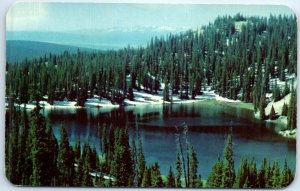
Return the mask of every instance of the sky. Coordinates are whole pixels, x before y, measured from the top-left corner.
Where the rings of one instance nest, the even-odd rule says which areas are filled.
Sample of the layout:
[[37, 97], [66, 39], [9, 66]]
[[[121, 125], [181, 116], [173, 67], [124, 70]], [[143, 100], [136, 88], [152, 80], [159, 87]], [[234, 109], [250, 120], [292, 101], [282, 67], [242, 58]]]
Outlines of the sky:
[[149, 4], [115, 4], [83, 3], [44, 3], [32, 2], [34, 3], [19, 2], [9, 9], [6, 18], [6, 31], [40, 31], [63, 32], [82, 30], [89, 30], [93, 29], [102, 30], [118, 27], [123, 27], [127, 28], [139, 26], [153, 26], [160, 27], [164, 26], [171, 27], [182, 28], [186, 29], [199, 27], [213, 21], [218, 15], [233, 15], [240, 13], [246, 16], [268, 16], [271, 14], [294, 14], [292, 10], [286, 6], [264, 5], [203, 5]]

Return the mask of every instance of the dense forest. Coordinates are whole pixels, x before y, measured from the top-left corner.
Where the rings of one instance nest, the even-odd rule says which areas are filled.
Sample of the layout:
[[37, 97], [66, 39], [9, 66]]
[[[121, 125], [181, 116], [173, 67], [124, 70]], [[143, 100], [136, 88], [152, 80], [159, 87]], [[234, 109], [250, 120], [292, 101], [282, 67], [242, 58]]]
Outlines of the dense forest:
[[[165, 101], [171, 103], [175, 96], [181, 99], [193, 99], [207, 89], [213, 90], [222, 97], [253, 103], [255, 112], [259, 111], [261, 119], [276, 118], [275, 112], [271, 111], [269, 116], [265, 116], [265, 108], [270, 99], [265, 95], [272, 94], [271, 100], [279, 100], [290, 93], [290, 103], [284, 106], [282, 114], [288, 116], [288, 129], [296, 128], [296, 91], [294, 85], [297, 69], [297, 29], [295, 16], [246, 17], [239, 15], [218, 17], [213, 23], [178, 34], [170, 34], [164, 37], [153, 37], [146, 47], [133, 48], [129, 46], [124, 49], [88, 52], [78, 50], [77, 53], [50, 54], [40, 58], [6, 64], [6, 95], [8, 102], [8, 109], [6, 113], [5, 150], [6, 175], [13, 184], [40, 186], [106, 186], [129, 187], [171, 187], [276, 188], [285, 187], [293, 181], [294, 174], [285, 162], [284, 167], [280, 170], [278, 161], [271, 161], [264, 159], [258, 168], [254, 159], [243, 158], [238, 169], [234, 169], [232, 138], [229, 132], [224, 145], [224, 153], [222, 158], [217, 159], [207, 180], [203, 181], [199, 172], [196, 152], [188, 142], [188, 127], [178, 129], [176, 142], [178, 148], [176, 168], [172, 170], [171, 163], [168, 175], [161, 176], [159, 162], [152, 164], [146, 164], [142, 145], [137, 129], [135, 138], [129, 138], [128, 127], [107, 124], [100, 124], [101, 153], [86, 142], [82, 144], [79, 139], [74, 147], [70, 145], [66, 128], [62, 122], [59, 140], [55, 137], [47, 119], [39, 113], [39, 101], [44, 100], [51, 104], [58, 100], [76, 101], [79, 106], [83, 106], [87, 99], [96, 95], [109, 100], [114, 104], [124, 105], [124, 99], [134, 100], [134, 91], [143, 91], [153, 95], [162, 92]], [[29, 113], [20, 109], [18, 104], [36, 103], [37, 107]], [[284, 87], [276, 83], [283, 82]]]
[[[181, 99], [193, 99], [203, 91], [208, 88], [225, 97], [253, 103], [255, 111], [260, 111], [260, 117], [265, 120], [266, 116], [264, 110], [267, 104], [266, 93], [272, 93], [272, 100], [278, 100], [293, 91], [292, 102], [296, 103], [295, 98], [294, 81], [296, 73], [297, 59], [296, 16], [272, 16], [268, 18], [260, 17], [245, 17], [238, 14], [233, 17], [229, 16], [219, 17], [212, 24], [178, 34], [171, 34], [166, 37], [153, 37], [146, 47], [133, 48], [129, 47], [116, 51], [83, 52], [79, 50], [75, 55], [66, 51], [63, 55], [46, 55], [38, 59], [28, 60], [18, 63], [7, 63], [6, 74], [6, 96], [18, 103], [26, 103], [40, 100], [46, 97], [48, 102], [52, 105], [54, 100], [70, 100], [77, 101], [78, 105], [83, 106], [87, 98], [97, 95], [109, 99], [112, 103], [122, 105], [126, 98], [130, 100], [134, 99], [133, 89], [145, 91], [156, 95], [164, 83], [163, 91], [164, 101], [172, 101], [173, 96], [177, 96]], [[289, 104], [290, 111], [286, 112], [290, 119], [289, 128], [296, 128], [296, 107]], [[285, 82], [285, 87], [277, 86], [277, 82]]]
[[[254, 158], [250, 160], [246, 158], [241, 161], [237, 172], [234, 166], [234, 157], [233, 142], [230, 130], [226, 138], [223, 157], [218, 159], [213, 167], [207, 180], [201, 180], [201, 172], [198, 172], [198, 162], [196, 152], [188, 139], [188, 126], [178, 127], [176, 132], [177, 154], [177, 159], [174, 164], [170, 164], [170, 169], [167, 175], [162, 176], [160, 170], [159, 161], [152, 164], [147, 164], [144, 156], [142, 142], [139, 135], [138, 127], [134, 127], [136, 136], [129, 138], [128, 127], [120, 126], [113, 124], [104, 124], [99, 126], [100, 153], [86, 141], [83, 145], [78, 138], [76, 144], [72, 147], [69, 142], [69, 138], [64, 124], [62, 123], [60, 129], [60, 138], [56, 139], [47, 120], [39, 111], [39, 106], [30, 112], [30, 114], [25, 110], [12, 109], [11, 113], [6, 115], [6, 130], [5, 159], [6, 174], [8, 178], [12, 183], [17, 185], [40, 186], [69, 186], [124, 187], [181, 187], [198, 188], [202, 187], [211, 188], [280, 188], [288, 186], [294, 180], [294, 173], [288, 166], [286, 160], [282, 169], [280, 171], [279, 161], [270, 162], [270, 159], [265, 158], [261, 163], [260, 167], [258, 168]], [[175, 166], [174, 171], [171, 166]]]

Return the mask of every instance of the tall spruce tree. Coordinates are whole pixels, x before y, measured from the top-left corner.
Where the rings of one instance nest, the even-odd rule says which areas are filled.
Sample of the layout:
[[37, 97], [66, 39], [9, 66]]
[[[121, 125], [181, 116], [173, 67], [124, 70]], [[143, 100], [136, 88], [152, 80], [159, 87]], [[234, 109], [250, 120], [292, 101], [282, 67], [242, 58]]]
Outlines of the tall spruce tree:
[[227, 188], [232, 188], [235, 180], [234, 160], [233, 157], [233, 150], [232, 135], [230, 134], [228, 134], [226, 139], [226, 143], [224, 151], [224, 164], [222, 182], [222, 187]]
[[166, 187], [173, 188], [175, 187], [175, 179], [174, 174], [172, 170], [172, 169], [171, 165], [170, 167], [167, 178]]
[[64, 124], [61, 124], [60, 131], [60, 140], [58, 156], [58, 160], [57, 164], [59, 172], [59, 185], [66, 186], [71, 186], [73, 185], [74, 175], [74, 162], [75, 164], [74, 157], [74, 153], [72, 148], [69, 144], [69, 140], [67, 132]]

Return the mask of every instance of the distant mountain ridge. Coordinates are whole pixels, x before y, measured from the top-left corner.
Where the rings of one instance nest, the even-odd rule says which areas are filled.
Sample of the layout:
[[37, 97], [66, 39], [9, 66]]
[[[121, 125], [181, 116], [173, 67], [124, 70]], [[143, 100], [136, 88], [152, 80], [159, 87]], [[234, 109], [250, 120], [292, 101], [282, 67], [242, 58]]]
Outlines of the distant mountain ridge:
[[148, 26], [150, 27], [138, 26], [133, 27], [116, 27], [108, 29], [86, 29], [74, 31], [61, 32], [21, 31], [7, 31], [6, 36], [6, 40], [12, 40], [35, 41], [44, 42], [75, 46], [103, 50], [112, 49], [116, 50], [117, 49], [123, 48], [129, 45], [133, 47], [144, 46], [155, 36], [160, 37], [165, 36], [170, 34], [179, 33], [180, 31], [184, 31], [184, 29], [165, 26], [164, 27]]
[[96, 51], [92, 49], [91, 49], [73, 46], [57, 44], [53, 43], [41, 42], [34, 41], [14, 40], [7, 40], [6, 43], [6, 61], [9, 62], [20, 62], [24, 60], [25, 58], [29, 59], [43, 57], [41, 56], [47, 55], [47, 57], [50, 53], [55, 54], [60, 54], [66, 51], [73, 53], [77, 52], [78, 49], [84, 51]]

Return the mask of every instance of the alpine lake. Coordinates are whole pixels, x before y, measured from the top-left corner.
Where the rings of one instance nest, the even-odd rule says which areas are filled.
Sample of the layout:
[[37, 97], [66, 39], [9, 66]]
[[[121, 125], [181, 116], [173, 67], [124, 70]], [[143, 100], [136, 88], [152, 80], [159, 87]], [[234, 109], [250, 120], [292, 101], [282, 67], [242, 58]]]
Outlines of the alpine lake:
[[84, 108], [52, 109], [45, 109], [41, 111], [44, 115], [48, 117], [56, 137], [59, 138], [59, 130], [62, 123], [64, 124], [68, 132], [70, 142], [73, 147], [78, 137], [83, 145], [87, 140], [101, 155], [100, 142], [101, 125], [106, 124], [106, 125], [113, 124], [123, 128], [128, 127], [131, 139], [137, 136], [137, 131], [140, 136], [147, 165], [159, 162], [161, 173], [166, 176], [171, 165], [174, 172], [175, 164], [178, 148], [176, 131], [184, 126], [188, 126], [187, 138], [189, 144], [193, 146], [197, 154], [198, 164], [198, 172], [202, 177], [202, 179], [207, 179], [213, 165], [218, 158], [222, 158], [225, 142], [226, 135], [230, 132], [232, 132], [235, 167], [236, 171], [242, 158], [255, 159], [257, 164], [257, 168], [259, 168], [264, 157], [271, 161], [278, 160], [282, 168], [285, 158], [290, 168], [295, 172], [296, 164], [296, 140], [285, 138], [278, 134], [275, 130], [281, 128], [280, 124], [263, 121], [255, 118], [252, 110], [246, 103], [235, 103], [219, 102], [212, 100], [208, 100], [194, 103], [164, 104], [129, 106], [114, 108], [98, 108], [94, 107]]

